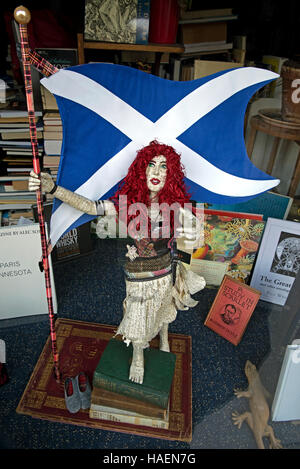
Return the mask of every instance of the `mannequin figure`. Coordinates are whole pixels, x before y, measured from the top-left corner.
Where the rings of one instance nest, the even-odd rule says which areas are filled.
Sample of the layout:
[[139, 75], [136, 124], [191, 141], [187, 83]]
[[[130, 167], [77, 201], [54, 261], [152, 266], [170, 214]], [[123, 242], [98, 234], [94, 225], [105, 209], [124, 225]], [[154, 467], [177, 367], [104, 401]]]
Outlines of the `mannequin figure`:
[[[169, 238], [180, 235], [196, 243], [200, 233], [196, 218], [191, 211], [183, 207], [191, 200], [184, 184], [184, 173], [179, 156], [172, 147], [154, 141], [139, 151], [115, 195], [108, 200], [92, 201], [55, 184], [49, 174], [41, 173], [42, 189], [64, 202], [81, 211], [95, 216], [106, 215], [118, 217], [120, 208], [120, 196], [126, 196], [128, 207], [138, 203], [141, 212], [145, 206], [146, 217], [150, 222], [145, 233], [141, 236], [134, 216], [128, 210], [127, 219], [128, 233], [134, 244], [127, 246], [127, 261], [124, 268], [126, 287], [126, 297], [123, 303], [123, 318], [116, 333], [122, 335], [124, 342], [133, 344], [133, 356], [129, 376], [129, 380], [142, 384], [144, 373], [144, 349], [148, 347], [151, 340], [159, 333], [160, 339], [160, 349], [169, 352], [168, 333], [168, 324], [176, 319], [177, 309], [184, 310], [198, 303], [189, 296], [204, 288], [205, 280], [193, 272], [186, 270], [179, 261], [176, 266], [176, 280], [173, 286], [172, 262]], [[179, 219], [189, 216], [190, 222], [188, 228], [175, 227], [175, 214], [170, 214], [170, 235], [165, 238], [162, 228], [164, 221], [164, 212], [160, 206], [176, 204], [179, 208]], [[41, 181], [33, 171], [29, 180], [29, 190], [37, 190]]]

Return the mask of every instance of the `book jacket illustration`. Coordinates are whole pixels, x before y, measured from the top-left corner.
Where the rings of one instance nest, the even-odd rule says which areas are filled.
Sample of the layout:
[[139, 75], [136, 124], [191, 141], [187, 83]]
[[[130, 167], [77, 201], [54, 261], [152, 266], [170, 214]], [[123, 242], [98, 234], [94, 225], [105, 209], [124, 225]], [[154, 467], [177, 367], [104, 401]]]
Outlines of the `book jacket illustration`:
[[190, 269], [202, 274], [205, 278], [205, 269], [210, 266], [206, 261], [213, 261], [215, 268], [216, 274], [215, 282], [213, 276], [206, 280], [208, 284], [220, 285], [223, 275], [218, 277], [216, 273], [220, 271], [220, 262], [225, 266], [225, 272], [232, 277], [244, 283], [248, 282], [258, 250], [265, 224], [261, 215], [248, 214], [244, 214], [236, 212], [231, 212], [211, 210], [205, 210], [204, 215], [204, 243], [203, 247], [193, 250]]
[[300, 224], [295, 222], [269, 218], [267, 222], [253, 274], [251, 281], [251, 286], [258, 289], [262, 292], [261, 299], [275, 304], [284, 305], [299, 270], [300, 264]]
[[247, 325], [260, 297], [260, 292], [225, 274], [218, 292], [212, 305], [204, 324], [221, 336], [235, 345], [238, 345], [245, 331]]
[[126, 0], [85, 0], [85, 17], [84, 36], [85, 40], [124, 43], [148, 44], [148, 36], [150, 12], [150, 0], [133, 0], [129, 2]]

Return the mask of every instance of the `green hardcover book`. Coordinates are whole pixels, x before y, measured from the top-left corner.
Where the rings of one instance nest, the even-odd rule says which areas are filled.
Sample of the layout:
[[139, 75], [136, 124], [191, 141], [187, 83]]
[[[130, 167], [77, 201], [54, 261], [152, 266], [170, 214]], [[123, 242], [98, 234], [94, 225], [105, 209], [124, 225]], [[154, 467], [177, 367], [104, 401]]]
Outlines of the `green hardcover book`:
[[176, 355], [170, 352], [164, 352], [157, 349], [148, 348], [144, 352], [144, 379], [142, 384], [135, 383], [128, 379], [133, 349], [131, 343], [128, 347], [122, 340], [111, 339], [105, 349], [96, 368], [93, 378], [93, 386], [103, 388], [107, 390], [157, 405], [162, 408], [167, 408], [175, 368]]

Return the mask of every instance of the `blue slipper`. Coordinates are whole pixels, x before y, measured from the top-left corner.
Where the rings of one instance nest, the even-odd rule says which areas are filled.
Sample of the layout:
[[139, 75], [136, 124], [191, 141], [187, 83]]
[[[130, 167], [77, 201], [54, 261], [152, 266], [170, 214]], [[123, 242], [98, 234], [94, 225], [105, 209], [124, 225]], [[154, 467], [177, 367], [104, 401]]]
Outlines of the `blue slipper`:
[[75, 378], [67, 377], [64, 383], [64, 391], [66, 407], [70, 413], [76, 413], [80, 410], [81, 406], [81, 401], [78, 386], [78, 384]]
[[79, 395], [80, 396], [81, 406], [82, 409], [86, 409], [90, 408], [91, 400], [91, 387], [87, 376], [84, 372], [80, 372], [75, 378], [77, 383]]

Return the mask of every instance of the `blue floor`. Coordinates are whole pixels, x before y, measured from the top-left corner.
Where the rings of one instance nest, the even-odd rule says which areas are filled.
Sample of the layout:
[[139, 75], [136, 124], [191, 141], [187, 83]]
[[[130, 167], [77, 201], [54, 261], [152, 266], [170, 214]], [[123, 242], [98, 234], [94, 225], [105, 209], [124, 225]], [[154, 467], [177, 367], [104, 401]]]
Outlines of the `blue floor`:
[[[48, 316], [3, 320], [0, 325], [0, 338], [5, 340], [7, 349], [7, 365], [10, 381], [0, 388], [0, 447], [14, 449], [160, 449], [176, 450], [256, 448], [254, 437], [245, 423], [240, 431], [231, 421], [231, 412], [247, 408], [247, 400], [234, 398], [233, 390], [237, 388], [246, 389], [247, 383], [244, 372], [244, 366], [247, 359], [251, 360], [257, 367], [263, 369], [273, 357], [272, 328], [273, 315], [279, 315], [268, 303], [260, 301], [250, 321], [240, 344], [236, 347], [203, 325], [217, 290], [207, 288], [198, 295], [199, 304], [188, 311], [180, 311], [175, 322], [170, 325], [170, 332], [192, 335], [193, 405], [193, 438], [191, 443], [148, 438], [45, 421], [17, 414], [15, 410], [49, 334]], [[122, 315], [122, 303], [125, 291], [122, 269], [125, 247], [121, 241], [96, 239], [93, 252], [82, 257], [53, 265], [59, 317], [116, 325], [120, 322]], [[282, 440], [285, 448], [300, 448], [300, 425], [284, 422], [272, 424], [276, 436]], [[268, 366], [266, 376], [270, 377]]]

